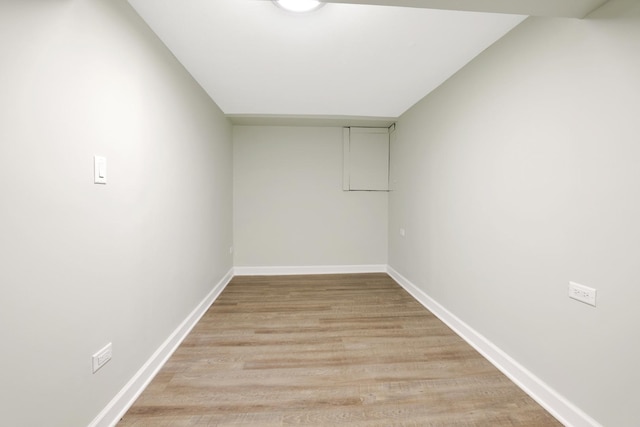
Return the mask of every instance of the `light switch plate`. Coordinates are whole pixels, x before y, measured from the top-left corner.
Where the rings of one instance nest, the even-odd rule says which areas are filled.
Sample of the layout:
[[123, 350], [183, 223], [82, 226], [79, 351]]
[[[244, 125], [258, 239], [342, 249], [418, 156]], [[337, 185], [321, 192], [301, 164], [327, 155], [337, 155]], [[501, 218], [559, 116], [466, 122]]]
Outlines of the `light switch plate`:
[[99, 156], [94, 156], [94, 183], [99, 184], [107, 184], [107, 162], [105, 157]]

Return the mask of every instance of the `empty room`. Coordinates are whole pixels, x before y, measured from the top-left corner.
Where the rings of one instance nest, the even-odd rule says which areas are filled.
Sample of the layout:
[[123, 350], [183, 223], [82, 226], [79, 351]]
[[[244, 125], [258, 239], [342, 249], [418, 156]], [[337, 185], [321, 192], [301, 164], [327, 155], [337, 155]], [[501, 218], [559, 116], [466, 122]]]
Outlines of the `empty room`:
[[0, 237], [1, 424], [14, 427], [219, 426], [517, 426], [638, 427], [640, 312], [632, 306], [640, 294], [640, 8], [639, 0], [99, 0], [0, 0]]

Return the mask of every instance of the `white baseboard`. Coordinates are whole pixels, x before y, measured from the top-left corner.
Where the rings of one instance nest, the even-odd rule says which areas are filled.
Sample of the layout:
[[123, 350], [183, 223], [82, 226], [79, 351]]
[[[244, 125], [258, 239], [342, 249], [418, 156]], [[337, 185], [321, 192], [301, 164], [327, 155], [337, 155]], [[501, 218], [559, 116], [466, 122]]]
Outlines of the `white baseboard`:
[[120, 391], [89, 425], [89, 427], [113, 427], [120, 420], [174, 352], [211, 305], [218, 297], [234, 276], [232, 268], [201, 302], [174, 331]]
[[342, 274], [365, 273], [387, 273], [387, 265], [334, 265], [332, 266], [277, 266], [255, 267], [234, 267], [234, 275], [240, 276], [298, 275], [321, 274]]
[[441, 320], [562, 423], [569, 427], [602, 427], [599, 423], [558, 393], [499, 348], [433, 299], [390, 266], [382, 265], [353, 265], [349, 266], [260, 267], [236, 267], [231, 269], [184, 321], [167, 339], [133, 377], [89, 425], [89, 427], [114, 427], [147, 386], [210, 306], [218, 297], [234, 276], [269, 275], [325, 274], [371, 273], [386, 272], [420, 303]]
[[480, 353], [510, 379], [564, 425], [570, 427], [602, 427], [600, 424], [549, 386], [495, 345], [445, 308], [395, 270], [389, 266], [387, 271], [389, 275], [426, 308], [435, 315]]

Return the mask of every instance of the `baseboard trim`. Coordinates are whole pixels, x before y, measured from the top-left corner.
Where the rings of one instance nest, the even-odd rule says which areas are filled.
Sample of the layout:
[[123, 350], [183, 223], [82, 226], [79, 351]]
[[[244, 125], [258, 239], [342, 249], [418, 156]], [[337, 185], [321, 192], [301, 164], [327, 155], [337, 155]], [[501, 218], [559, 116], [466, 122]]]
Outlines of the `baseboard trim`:
[[227, 273], [214, 287], [209, 293], [165, 341], [129, 381], [89, 425], [89, 427], [113, 427], [125, 414], [174, 352], [232, 279], [234, 270], [230, 269]]
[[234, 274], [238, 276], [259, 276], [282, 275], [298, 275], [321, 274], [344, 274], [367, 273], [387, 273], [387, 265], [332, 265], [330, 266], [275, 266], [253, 267], [234, 267]]
[[490, 362], [563, 424], [569, 427], [602, 427], [600, 424], [545, 383], [486, 338], [453, 314], [395, 270], [389, 266], [386, 272], [419, 302], [486, 358]]
[[449, 311], [390, 266], [382, 265], [352, 265], [346, 266], [262, 267], [233, 267], [156, 351], [111, 401], [94, 419], [87, 427], [114, 427], [143, 391], [212, 304], [229, 283], [234, 276], [271, 275], [373, 273], [386, 272], [415, 299], [442, 321], [490, 362], [563, 424], [569, 427], [603, 427], [600, 424], [545, 383], [486, 338]]

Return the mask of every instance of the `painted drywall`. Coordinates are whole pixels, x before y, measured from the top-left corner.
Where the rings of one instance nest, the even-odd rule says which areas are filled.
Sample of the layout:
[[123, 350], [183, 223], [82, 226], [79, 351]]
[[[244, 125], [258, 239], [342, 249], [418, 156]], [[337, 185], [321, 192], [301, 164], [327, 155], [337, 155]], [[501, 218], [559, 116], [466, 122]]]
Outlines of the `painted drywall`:
[[[0, 334], [2, 338], [0, 404], [3, 426], [87, 426], [232, 266], [232, 160], [231, 127], [224, 116], [124, 0], [67, 0], [63, 1], [5, 1], [0, 3], [0, 49], [4, 61], [0, 70], [0, 266]], [[93, 155], [106, 156], [108, 164], [108, 185], [93, 185]], [[113, 359], [92, 375], [91, 355], [109, 342], [113, 342]]]
[[239, 267], [378, 265], [387, 263], [387, 230], [388, 192], [342, 192], [343, 151], [341, 127], [235, 126], [233, 132], [234, 160], [234, 223], [235, 265]]
[[[613, 0], [583, 20], [540, 18], [528, 19], [400, 118], [391, 151], [390, 236], [389, 262], [392, 267], [602, 425], [623, 427], [640, 425], [637, 403], [640, 399], [640, 371], [634, 368], [640, 357], [640, 323], [638, 273], [640, 254], [640, 95], [640, 3], [633, 0]], [[598, 289], [597, 309], [568, 298], [567, 287], [570, 280]], [[400, 228], [406, 229], [406, 237], [399, 236]]]

